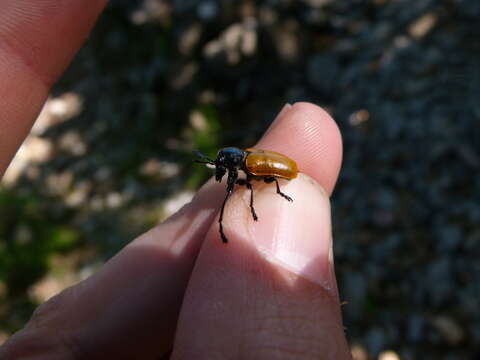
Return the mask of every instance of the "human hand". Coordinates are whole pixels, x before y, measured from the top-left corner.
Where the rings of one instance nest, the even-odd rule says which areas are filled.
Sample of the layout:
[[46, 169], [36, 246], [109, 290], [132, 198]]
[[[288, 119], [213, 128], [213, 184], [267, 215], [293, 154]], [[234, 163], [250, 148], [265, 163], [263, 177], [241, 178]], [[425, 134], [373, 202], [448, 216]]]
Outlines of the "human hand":
[[[259, 222], [252, 221], [248, 206], [248, 194], [241, 188], [235, 191], [227, 206], [224, 225], [230, 242], [227, 246], [220, 241], [215, 217], [225, 194], [225, 187], [210, 181], [201, 189], [193, 201], [165, 222], [134, 241], [106, 264], [97, 274], [53, 298], [39, 308], [25, 328], [13, 336], [0, 349], [0, 359], [156, 359], [167, 356], [171, 349], [173, 359], [250, 358], [319, 358], [350, 359], [343, 332], [332, 262], [329, 199], [340, 167], [341, 141], [335, 124], [325, 112], [311, 104], [297, 104], [284, 110], [257, 146], [283, 153], [296, 160], [304, 176], [282, 185], [282, 190], [295, 200], [291, 204], [275, 194], [274, 186], [265, 184], [255, 187], [255, 207], [259, 216]], [[42, 105], [51, 84], [67, 64], [106, 1], [77, 2], [73, 1], [4, 1], [0, 22], [0, 37], [11, 39], [7, 46], [0, 48], [0, 100], [3, 111], [0, 115], [0, 173], [2, 173]]]
[[225, 214], [225, 230], [230, 241], [227, 245], [221, 242], [218, 231], [217, 212], [225, 193], [224, 185], [210, 181], [202, 188], [191, 202], [165, 222], [132, 242], [106, 264], [97, 274], [53, 298], [39, 308], [25, 329], [14, 335], [0, 351], [0, 358], [14, 359], [23, 357], [57, 359], [156, 359], [167, 354], [173, 347], [172, 359], [259, 358], [350, 359], [341, 322], [338, 296], [333, 269], [330, 211], [328, 195], [332, 190], [340, 166], [341, 148], [339, 133], [333, 120], [321, 109], [311, 104], [300, 103], [283, 110], [257, 146], [285, 153], [297, 160], [300, 168], [312, 178], [302, 174], [297, 178], [283, 185], [282, 190], [295, 200], [291, 203], [278, 196], [271, 184], [255, 185], [255, 206], [260, 221], [253, 222], [248, 205], [249, 192], [238, 187], [229, 201]]

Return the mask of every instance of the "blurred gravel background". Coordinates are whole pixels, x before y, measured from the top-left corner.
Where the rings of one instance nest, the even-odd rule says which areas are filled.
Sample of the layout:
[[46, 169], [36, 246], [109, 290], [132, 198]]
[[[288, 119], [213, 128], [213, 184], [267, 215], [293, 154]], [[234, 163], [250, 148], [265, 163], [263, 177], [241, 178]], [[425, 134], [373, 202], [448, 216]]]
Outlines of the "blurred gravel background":
[[0, 188], [0, 341], [25, 324], [36, 305], [71, 284], [88, 276], [134, 236], [164, 219], [191, 198], [193, 192], [209, 175], [208, 170], [191, 165], [193, 147], [211, 155], [224, 145], [247, 147], [258, 138], [285, 102], [310, 101], [325, 107], [339, 123], [344, 139], [344, 165], [333, 199], [336, 262], [342, 299], [348, 302], [343, 308], [346, 331], [356, 359], [480, 359], [480, 348], [480, 130], [480, 2], [475, 0], [287, 0], [243, 1], [213, 0], [113, 0], [84, 48], [55, 87], [35, 127], [7, 173]]

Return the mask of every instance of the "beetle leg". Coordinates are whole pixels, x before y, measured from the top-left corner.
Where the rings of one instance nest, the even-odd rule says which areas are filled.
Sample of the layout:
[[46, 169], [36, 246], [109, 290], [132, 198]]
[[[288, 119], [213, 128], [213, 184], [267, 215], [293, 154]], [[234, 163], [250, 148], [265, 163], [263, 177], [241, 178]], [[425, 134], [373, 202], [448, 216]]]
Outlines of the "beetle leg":
[[287, 200], [291, 202], [294, 200], [289, 196], [285, 194], [282, 192], [281, 192], [278, 181], [275, 177], [274, 180], [276, 184], [276, 188], [277, 194], [281, 195], [283, 197]]
[[223, 223], [222, 225], [224, 211], [225, 205], [228, 199], [232, 192], [227, 190], [227, 194], [222, 204], [222, 205], [219, 218], [219, 230], [221, 238], [223, 243], [228, 243], [228, 240], [224, 233], [223, 228]]
[[253, 206], [253, 188], [251, 184], [248, 180], [242, 179], [238, 179], [236, 182], [237, 184], [241, 186], [245, 185], [250, 191], [250, 208], [252, 216], [254, 220], [254, 221], [258, 221], [258, 217]]
[[224, 233], [223, 228], [223, 220], [224, 210], [226, 203], [228, 199], [232, 193], [236, 182], [238, 177], [238, 172], [236, 171], [232, 170], [228, 172], [227, 187], [227, 194], [222, 204], [222, 205], [219, 218], [219, 230], [221, 238], [223, 243], [228, 243], [228, 240]]
[[264, 182], [268, 183], [275, 182], [276, 184], [276, 193], [283, 197], [287, 200], [291, 202], [293, 201], [293, 199], [287, 195], [282, 192], [281, 192], [277, 178], [273, 177], [265, 177], [264, 180]]
[[253, 206], [253, 188], [251, 183], [250, 182], [246, 182], [246, 185], [247, 187], [250, 191], [250, 207], [252, 216], [254, 220], [254, 221], [258, 221], [258, 217], [256, 214], [255, 210]]

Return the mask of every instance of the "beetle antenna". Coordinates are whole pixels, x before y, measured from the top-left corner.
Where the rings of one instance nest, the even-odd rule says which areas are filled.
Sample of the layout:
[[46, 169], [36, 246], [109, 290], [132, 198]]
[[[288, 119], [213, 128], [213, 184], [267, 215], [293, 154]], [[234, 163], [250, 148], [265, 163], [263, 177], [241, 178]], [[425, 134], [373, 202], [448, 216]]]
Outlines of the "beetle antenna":
[[193, 150], [194, 154], [199, 158], [196, 160], [193, 162], [205, 164], [215, 165], [215, 164], [214, 160], [213, 160], [200, 152], [201, 151], [195, 150]]

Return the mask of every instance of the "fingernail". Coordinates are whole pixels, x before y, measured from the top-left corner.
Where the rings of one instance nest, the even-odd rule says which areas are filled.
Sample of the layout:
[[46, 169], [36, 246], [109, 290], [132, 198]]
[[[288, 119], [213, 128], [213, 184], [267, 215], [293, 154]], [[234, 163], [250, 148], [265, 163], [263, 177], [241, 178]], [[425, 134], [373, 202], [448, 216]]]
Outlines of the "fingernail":
[[274, 127], [278, 119], [282, 118], [288, 112], [292, 106], [291, 104], [287, 103], [282, 107], [282, 108], [270, 125], [266, 131], [265, 130], [264, 136]]
[[336, 288], [332, 268], [331, 250], [332, 246], [330, 206], [328, 195], [312, 178], [300, 173], [296, 179], [289, 181], [282, 181], [281, 191], [293, 198], [293, 202], [289, 202], [277, 194], [274, 186], [263, 186], [257, 194], [255, 207], [260, 220], [253, 223], [252, 229], [255, 245], [268, 260], [320, 285], [327, 290], [334, 292]]

